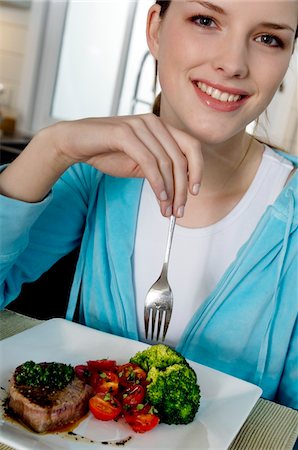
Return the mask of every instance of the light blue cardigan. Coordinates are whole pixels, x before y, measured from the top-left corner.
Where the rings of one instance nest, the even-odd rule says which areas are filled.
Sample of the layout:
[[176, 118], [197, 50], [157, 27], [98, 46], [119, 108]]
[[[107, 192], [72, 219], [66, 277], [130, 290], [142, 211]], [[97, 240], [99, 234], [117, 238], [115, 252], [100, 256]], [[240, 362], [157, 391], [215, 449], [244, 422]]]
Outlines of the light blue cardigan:
[[[22, 283], [35, 280], [56, 261], [81, 243], [81, 249], [68, 306], [67, 319], [72, 320], [79, 294], [81, 298], [80, 309], [80, 321], [91, 327], [133, 339], [138, 339], [132, 264], [138, 210], [143, 179], [121, 179], [107, 176], [85, 164], [78, 164], [69, 169], [55, 185], [50, 195], [40, 203], [31, 204], [2, 197], [0, 205], [1, 228], [2, 232], [0, 256], [1, 272], [1, 307], [3, 308], [18, 295]], [[249, 240], [239, 251], [236, 259], [227, 270], [215, 289], [198, 310], [186, 328], [176, 348], [190, 359], [262, 386], [264, 397], [298, 409], [298, 354], [297, 321], [298, 297], [297, 226], [298, 222], [297, 187], [298, 175], [295, 174], [272, 206], [267, 209]], [[283, 154], [287, 158], [297, 165], [297, 158]]]

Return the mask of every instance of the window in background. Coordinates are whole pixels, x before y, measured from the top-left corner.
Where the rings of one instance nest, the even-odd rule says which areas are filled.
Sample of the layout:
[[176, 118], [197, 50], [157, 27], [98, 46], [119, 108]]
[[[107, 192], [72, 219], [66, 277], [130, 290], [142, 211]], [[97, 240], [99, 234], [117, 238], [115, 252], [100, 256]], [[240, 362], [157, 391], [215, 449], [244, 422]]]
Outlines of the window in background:
[[75, 119], [80, 117], [97, 116], [106, 116], [117, 112], [124, 76], [136, 4], [129, 0], [95, 2], [79, 2], [71, 0], [68, 6], [57, 79], [53, 99], [52, 116], [61, 119]]
[[[103, 0], [98, 1], [50, 0], [46, 2], [33, 2], [30, 38], [27, 47], [28, 61], [23, 79], [20, 106], [23, 130], [33, 134], [42, 128], [60, 120], [68, 120], [88, 117], [147, 112], [151, 110], [155, 94], [153, 89], [155, 68], [153, 58], [148, 52], [145, 27], [148, 9], [153, 4], [152, 0]], [[40, 43], [33, 56], [31, 48], [36, 42]], [[40, 29], [38, 36], [36, 29]]]

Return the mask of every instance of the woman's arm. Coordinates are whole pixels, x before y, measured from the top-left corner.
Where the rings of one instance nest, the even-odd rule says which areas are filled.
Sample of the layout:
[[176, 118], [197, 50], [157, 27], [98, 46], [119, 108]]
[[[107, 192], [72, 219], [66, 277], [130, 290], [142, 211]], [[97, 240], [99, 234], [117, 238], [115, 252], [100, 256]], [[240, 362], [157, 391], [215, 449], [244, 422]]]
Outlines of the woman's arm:
[[171, 215], [170, 207], [177, 214], [178, 209], [186, 204], [187, 190], [193, 193], [197, 193], [196, 186], [200, 183], [202, 168], [202, 159], [199, 142], [185, 133], [162, 122], [160, 118], [152, 114], [146, 115], [103, 118], [94, 118], [58, 123], [43, 130], [36, 135], [21, 154], [0, 176], [0, 190], [3, 195], [28, 202], [37, 202], [46, 196], [55, 182], [67, 168], [77, 162], [85, 162], [105, 173], [118, 177], [146, 177], [161, 204], [161, 210], [164, 215]]
[[56, 145], [53, 138], [55, 134], [55, 127], [45, 129], [38, 133], [31, 141], [23, 151], [0, 175], [0, 191], [2, 195], [19, 200], [32, 203], [41, 201], [48, 193], [51, 189], [53, 185], [65, 170], [70, 166], [69, 162], [63, 159], [58, 153]]
[[[201, 162], [198, 142], [187, 135], [164, 124], [155, 115], [150, 115], [82, 120], [58, 123], [41, 131], [34, 137], [26, 148], [0, 175], [0, 188], [2, 193], [0, 218], [2, 229], [7, 230], [1, 241], [0, 258], [1, 271], [0, 282], [0, 294], [2, 307], [14, 298], [18, 293], [22, 283], [36, 279], [56, 261], [75, 247], [79, 242], [82, 236], [88, 205], [88, 197], [95, 178], [101, 177], [103, 173], [118, 177], [147, 177], [160, 201], [162, 212], [167, 215], [169, 206], [177, 209], [186, 202], [187, 187], [200, 180]], [[53, 195], [48, 195], [54, 185]], [[167, 200], [162, 196], [167, 192]], [[75, 164], [83, 161], [88, 164]]]
[[70, 252], [80, 244], [84, 230], [90, 195], [101, 180], [102, 174], [85, 164], [77, 164], [67, 170], [54, 185], [51, 193], [39, 202], [31, 203], [0, 196], [0, 221], [2, 233], [0, 241], [0, 310], [17, 297], [23, 283], [36, 280], [45, 272], [59, 259]]

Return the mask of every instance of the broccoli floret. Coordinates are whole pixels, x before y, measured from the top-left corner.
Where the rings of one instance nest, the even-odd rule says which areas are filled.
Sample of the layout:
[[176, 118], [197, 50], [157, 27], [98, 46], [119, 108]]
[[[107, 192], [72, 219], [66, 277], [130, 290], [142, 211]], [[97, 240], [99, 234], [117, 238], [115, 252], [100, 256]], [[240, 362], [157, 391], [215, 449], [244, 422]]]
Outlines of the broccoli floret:
[[195, 372], [181, 354], [163, 344], [158, 344], [136, 354], [130, 361], [141, 366], [147, 373], [147, 379], [148, 383], [147, 387], [146, 400], [157, 409], [161, 422], [169, 424], [186, 424], [192, 422], [199, 407], [200, 403], [200, 389], [197, 383], [197, 377]]
[[197, 383], [197, 379], [196, 374], [191, 367], [177, 364], [169, 367], [161, 374], [165, 382], [164, 389], [165, 394], [162, 402], [159, 406], [158, 410], [162, 422], [169, 424], [186, 424], [193, 421], [200, 404], [200, 389]]
[[149, 383], [147, 386], [147, 400], [154, 406], [159, 410], [160, 406], [163, 401], [165, 389], [165, 378], [162, 376], [163, 372], [153, 366], [149, 371], [147, 375], [147, 380]]
[[178, 352], [163, 344], [157, 344], [135, 354], [129, 361], [135, 363], [141, 367], [147, 372], [153, 367], [160, 369], [164, 369], [169, 366], [175, 364], [187, 364], [185, 358]]

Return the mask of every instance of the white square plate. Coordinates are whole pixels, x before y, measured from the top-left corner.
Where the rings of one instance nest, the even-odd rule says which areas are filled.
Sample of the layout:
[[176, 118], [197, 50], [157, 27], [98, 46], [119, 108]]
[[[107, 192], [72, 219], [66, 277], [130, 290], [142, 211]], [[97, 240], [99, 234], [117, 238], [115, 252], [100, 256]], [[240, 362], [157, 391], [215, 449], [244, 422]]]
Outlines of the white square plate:
[[[106, 449], [110, 447], [107, 443], [113, 444], [126, 438], [131, 437], [125, 444], [125, 449], [203, 449], [227, 449], [240, 429], [262, 392], [259, 387], [236, 378], [193, 362], [190, 362], [197, 374], [201, 392], [201, 405], [194, 421], [187, 425], [171, 425], [161, 424], [149, 432], [142, 434], [134, 433], [127, 424], [121, 421], [102, 422], [94, 419], [90, 413], [73, 431], [79, 435], [75, 437], [66, 432], [41, 435], [31, 432], [17, 424], [7, 421], [3, 415], [0, 424], [0, 441], [19, 450], [81, 450]], [[90, 359], [100, 359], [107, 358], [114, 359], [120, 364], [127, 362], [135, 353], [148, 347], [146, 344], [105, 333], [62, 319], [53, 319], [0, 342], [0, 352], [1, 364], [0, 383], [1, 391], [5, 392], [10, 376], [17, 366], [28, 360], [37, 362], [48, 361], [62, 362], [74, 365], [83, 364]]]

